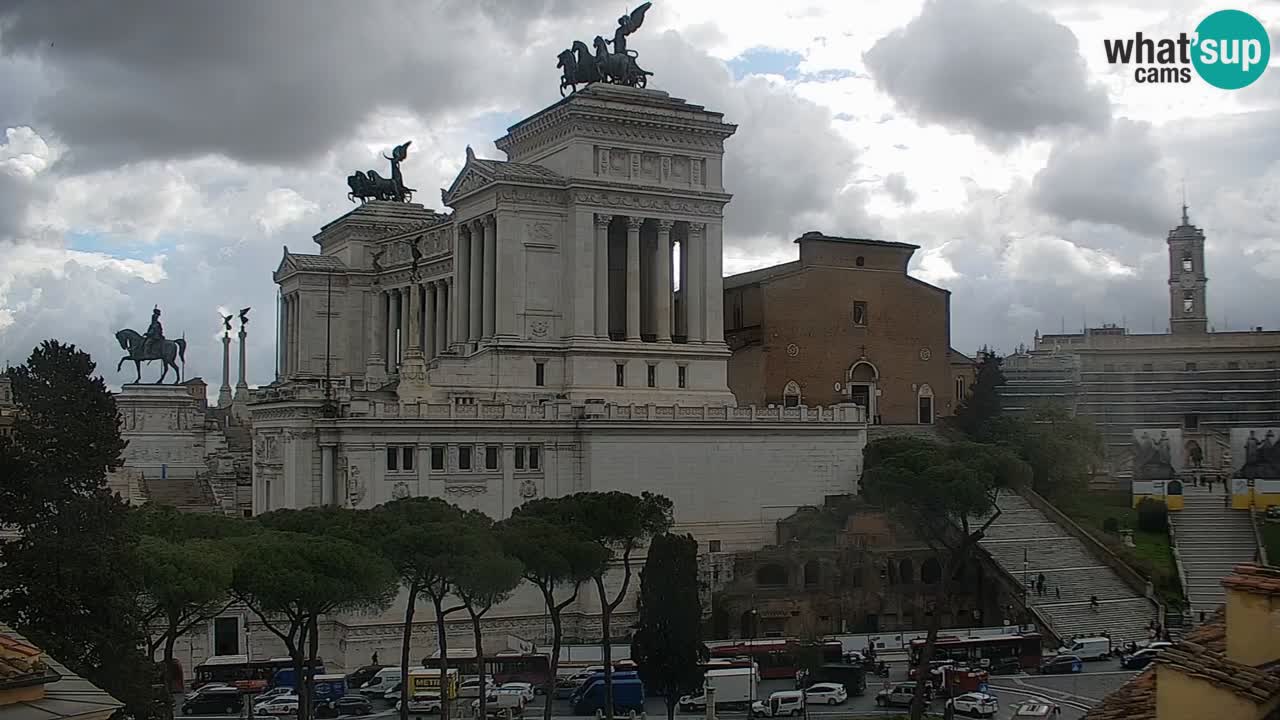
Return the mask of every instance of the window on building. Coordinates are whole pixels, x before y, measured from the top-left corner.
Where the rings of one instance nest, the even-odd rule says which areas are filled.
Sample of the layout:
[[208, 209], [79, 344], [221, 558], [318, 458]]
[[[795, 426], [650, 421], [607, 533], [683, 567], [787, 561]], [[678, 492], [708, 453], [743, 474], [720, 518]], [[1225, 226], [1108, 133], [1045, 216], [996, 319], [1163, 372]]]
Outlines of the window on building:
[[1238, 361], [1227, 361], [1227, 369], [1232, 370], [1236, 370], [1240, 369], [1240, 365]]
[[524, 446], [516, 446], [514, 450], [514, 468], [517, 470], [521, 470], [525, 469], [525, 456], [526, 450]]
[[388, 447], [386, 450], [386, 470], [390, 472], [394, 472], [399, 470], [399, 448], [393, 447]]
[[472, 466], [472, 455], [473, 447], [466, 445], [458, 446], [458, 466], [459, 470], [471, 470]]
[[446, 448], [443, 446], [433, 446], [431, 449], [431, 469], [437, 471], [441, 471], [445, 469], [445, 464]]
[[1183, 298], [1183, 307], [1184, 313], [1190, 313], [1194, 311], [1194, 291], [1184, 291]]
[[858, 267], [863, 267], [865, 264], [865, 256], [857, 256], [855, 259], [855, 265]]
[[929, 558], [922, 564], [920, 576], [921, 581], [927, 584], [936, 584], [940, 580], [942, 572], [940, 563], [935, 558]]
[[1194, 362], [1185, 362], [1185, 371], [1197, 371], [1197, 364]]
[[213, 649], [215, 655], [223, 656], [240, 654], [240, 620], [237, 616], [215, 618], [213, 629]]
[[965, 378], [961, 376], [955, 379], [955, 387], [956, 397], [958, 401], [963, 401], [965, 398]]
[[853, 326], [865, 327], [868, 322], [868, 304], [863, 301], [856, 301], [853, 303], [852, 316]]
[[709, 552], [716, 553], [721, 552], [722, 545], [722, 541], [717, 539], [718, 540], [710, 540], [708, 544]]
[[680, 365], [677, 372], [678, 388], [682, 389], [686, 388], [687, 380], [687, 366]]
[[401, 451], [402, 456], [401, 469], [407, 472], [414, 470], [414, 463], [415, 447], [402, 447]]
[[656, 388], [656, 366], [651, 364], [647, 366], [647, 386], [651, 388]]
[[1181, 260], [1181, 267], [1184, 272], [1193, 272], [1193, 261], [1190, 253], [1184, 253]]
[[789, 381], [784, 388], [783, 397], [783, 407], [797, 407], [801, 404], [802, 396], [800, 386], [794, 381]]
[[935, 413], [933, 392], [929, 384], [920, 385], [918, 392], [918, 422], [921, 424], [932, 424], [934, 421]]
[[621, 363], [615, 364], [615, 383], [617, 387], [623, 387], [625, 383], [625, 365]]
[[485, 470], [497, 470], [498, 468], [499, 448], [496, 446], [485, 446]]
[[538, 446], [530, 446], [528, 450], [529, 470], [540, 470], [540, 460], [541, 448]]
[[1194, 414], [1185, 414], [1183, 420], [1183, 427], [1187, 430], [1198, 430], [1198, 415]]
[[545, 363], [541, 362], [537, 362], [535, 365], [535, 386], [541, 387], [545, 385]]

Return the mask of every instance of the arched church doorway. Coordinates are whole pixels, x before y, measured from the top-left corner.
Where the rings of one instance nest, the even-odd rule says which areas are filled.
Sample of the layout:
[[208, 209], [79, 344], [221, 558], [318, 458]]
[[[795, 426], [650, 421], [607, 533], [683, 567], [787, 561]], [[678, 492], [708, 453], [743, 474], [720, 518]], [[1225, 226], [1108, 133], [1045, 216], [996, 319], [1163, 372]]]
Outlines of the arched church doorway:
[[873, 422], [877, 415], [876, 411], [878, 378], [878, 370], [871, 362], [864, 360], [859, 360], [848, 370], [847, 385], [849, 400], [865, 409], [868, 421]]
[[933, 424], [935, 416], [934, 395], [930, 385], [926, 383], [921, 385], [918, 390], [919, 424]]

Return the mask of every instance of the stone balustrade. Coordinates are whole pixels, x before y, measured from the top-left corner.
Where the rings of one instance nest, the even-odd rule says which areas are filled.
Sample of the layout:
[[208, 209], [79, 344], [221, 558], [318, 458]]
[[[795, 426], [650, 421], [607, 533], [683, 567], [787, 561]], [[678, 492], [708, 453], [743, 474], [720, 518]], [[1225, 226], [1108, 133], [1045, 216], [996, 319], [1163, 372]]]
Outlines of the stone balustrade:
[[582, 405], [561, 401], [531, 404], [487, 403], [466, 404], [434, 403], [396, 403], [352, 398], [343, 416], [347, 418], [385, 418], [446, 420], [591, 422], [727, 422], [832, 423], [859, 425], [866, 424], [865, 411], [859, 406], [850, 404], [824, 407], [756, 407], [655, 405], [623, 405], [589, 401]]

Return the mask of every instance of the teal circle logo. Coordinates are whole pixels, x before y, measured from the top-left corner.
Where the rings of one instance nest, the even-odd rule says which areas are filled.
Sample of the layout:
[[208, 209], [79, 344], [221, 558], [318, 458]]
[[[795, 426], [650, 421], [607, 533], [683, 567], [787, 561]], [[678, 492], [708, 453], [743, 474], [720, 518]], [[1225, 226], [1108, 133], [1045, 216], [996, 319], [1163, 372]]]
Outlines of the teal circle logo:
[[1207, 16], [1196, 28], [1197, 38], [1192, 60], [1197, 73], [1208, 83], [1220, 89], [1239, 89], [1250, 85], [1262, 75], [1269, 61], [1270, 46], [1268, 33], [1263, 25], [1250, 14], [1237, 10], [1222, 10]]

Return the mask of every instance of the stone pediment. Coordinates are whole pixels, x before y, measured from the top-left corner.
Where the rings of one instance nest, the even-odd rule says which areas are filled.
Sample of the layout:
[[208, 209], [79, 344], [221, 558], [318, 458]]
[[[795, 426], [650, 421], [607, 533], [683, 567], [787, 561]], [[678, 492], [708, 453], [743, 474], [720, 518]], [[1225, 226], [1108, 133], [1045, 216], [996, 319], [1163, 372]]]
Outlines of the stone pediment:
[[468, 145], [466, 163], [449, 188], [442, 191], [442, 202], [446, 205], [452, 205], [456, 200], [488, 186], [496, 184], [511, 184], [538, 185], [552, 187], [563, 187], [567, 179], [552, 170], [539, 165], [477, 158], [472, 150]]
[[348, 268], [339, 258], [332, 256], [291, 253], [285, 245], [283, 252], [283, 256], [272, 276], [277, 280], [296, 272], [333, 273], [344, 273]]

